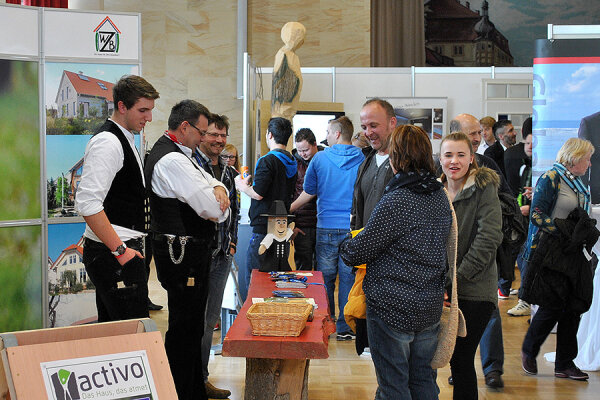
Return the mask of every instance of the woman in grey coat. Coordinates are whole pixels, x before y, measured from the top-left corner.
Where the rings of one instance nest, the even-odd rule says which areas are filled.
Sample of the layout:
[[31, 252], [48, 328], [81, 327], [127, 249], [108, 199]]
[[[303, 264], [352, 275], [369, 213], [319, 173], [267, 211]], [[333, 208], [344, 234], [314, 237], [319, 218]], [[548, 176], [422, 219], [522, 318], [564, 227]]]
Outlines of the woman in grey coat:
[[502, 240], [501, 208], [497, 193], [499, 178], [496, 172], [490, 169], [477, 166], [471, 142], [465, 134], [458, 132], [446, 136], [441, 143], [440, 160], [443, 172], [442, 181], [452, 199], [458, 223], [457, 276], [458, 304], [466, 319], [467, 337], [457, 337], [456, 347], [450, 363], [454, 386], [453, 398], [463, 400], [477, 399], [477, 378], [474, 365], [474, 358], [479, 342], [491, 315], [497, 304], [496, 292], [497, 286], [496, 250]]

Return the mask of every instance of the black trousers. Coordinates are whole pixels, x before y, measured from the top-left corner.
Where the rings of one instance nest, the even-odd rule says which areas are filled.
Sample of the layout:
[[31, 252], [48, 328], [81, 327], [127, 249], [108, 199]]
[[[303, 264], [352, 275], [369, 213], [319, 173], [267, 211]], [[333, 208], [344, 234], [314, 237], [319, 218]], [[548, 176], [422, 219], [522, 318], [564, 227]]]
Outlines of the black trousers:
[[531, 358], [536, 358], [542, 345], [552, 330], [556, 323], [558, 323], [557, 332], [555, 370], [563, 370], [571, 367], [574, 365], [573, 361], [576, 357], [578, 352], [577, 333], [580, 321], [580, 315], [571, 311], [563, 310], [553, 310], [540, 306], [534, 316], [526, 334], [522, 347], [522, 351]]
[[[152, 241], [154, 257], [158, 278], [168, 295], [168, 329], [165, 335], [165, 347], [179, 400], [186, 400], [207, 399], [202, 374], [201, 347], [208, 290], [208, 274], [210, 266], [210, 250], [207, 242], [188, 242], [185, 246], [184, 257], [180, 264], [176, 264], [172, 261], [166, 239], [156, 239]], [[181, 253], [181, 247], [177, 239], [173, 245], [173, 256], [177, 260]]]
[[[136, 318], [144, 318], [149, 317], [147, 302], [148, 293], [147, 276], [144, 259], [135, 257], [124, 265], [120, 265], [115, 257], [103, 243], [85, 238], [83, 246], [83, 261], [88, 276], [96, 288], [96, 303], [98, 314], [98, 322], [105, 322]], [[128, 247], [143, 252], [143, 239], [134, 239], [124, 242]], [[119, 281], [123, 281], [126, 287], [122, 288], [116, 286]]]
[[466, 337], [457, 337], [456, 345], [450, 362], [451, 372], [454, 382], [453, 399], [458, 400], [474, 400], [478, 399], [477, 378], [474, 362], [476, 351], [484, 331], [489, 321], [491, 314], [496, 306], [490, 302], [461, 300], [459, 297], [458, 304], [465, 318], [467, 333]]
[[300, 229], [306, 234], [298, 233], [294, 240], [294, 262], [295, 260], [297, 270], [313, 270], [315, 266], [316, 254], [315, 247], [316, 249], [316, 228], [301, 227]]

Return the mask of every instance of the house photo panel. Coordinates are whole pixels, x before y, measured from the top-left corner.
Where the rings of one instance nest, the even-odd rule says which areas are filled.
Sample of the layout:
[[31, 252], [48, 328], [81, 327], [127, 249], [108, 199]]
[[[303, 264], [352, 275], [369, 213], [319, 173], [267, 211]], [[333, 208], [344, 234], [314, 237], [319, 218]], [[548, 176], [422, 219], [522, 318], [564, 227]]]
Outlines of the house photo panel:
[[54, 327], [78, 325], [97, 321], [97, 314], [95, 302], [95, 288], [87, 275], [82, 259], [83, 253], [82, 245], [85, 228], [85, 223], [56, 223], [48, 225], [48, 260], [47, 265], [48, 287], [48, 304], [47, 327]]
[[[78, 63], [47, 62], [45, 66], [45, 91], [44, 108], [46, 115], [46, 167], [48, 214], [49, 218], [72, 217], [77, 216], [74, 206], [77, 187], [81, 177], [85, 148], [90, 138], [112, 113], [114, 109], [112, 90], [115, 83], [124, 75], [137, 74], [139, 70], [138, 65], [122, 64]], [[136, 147], [141, 149], [141, 136], [136, 134]]]

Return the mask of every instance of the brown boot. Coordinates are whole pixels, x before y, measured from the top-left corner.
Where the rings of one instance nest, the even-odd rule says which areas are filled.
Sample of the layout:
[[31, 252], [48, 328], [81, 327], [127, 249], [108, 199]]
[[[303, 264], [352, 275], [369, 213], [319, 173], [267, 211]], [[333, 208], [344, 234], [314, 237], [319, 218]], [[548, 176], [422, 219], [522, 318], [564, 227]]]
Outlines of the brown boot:
[[208, 398], [213, 399], [227, 399], [231, 396], [231, 392], [229, 390], [216, 388], [216, 387], [209, 382], [207, 382], [209, 381], [205, 382], [205, 387], [206, 393]]

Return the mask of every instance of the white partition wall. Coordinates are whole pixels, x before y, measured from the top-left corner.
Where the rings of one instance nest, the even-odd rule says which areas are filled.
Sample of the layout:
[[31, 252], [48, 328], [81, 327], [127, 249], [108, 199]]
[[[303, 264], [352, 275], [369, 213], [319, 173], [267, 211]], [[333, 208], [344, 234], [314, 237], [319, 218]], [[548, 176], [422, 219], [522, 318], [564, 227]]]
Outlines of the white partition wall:
[[[0, 33], [5, 40], [0, 41], [0, 155], [0, 165], [7, 179], [0, 196], [0, 284], [7, 299], [8, 318], [0, 320], [0, 331], [5, 331], [80, 324], [95, 320], [96, 316], [94, 288], [87, 276], [82, 261], [81, 239], [85, 223], [74, 211], [74, 199], [81, 172], [84, 149], [90, 137], [113, 110], [112, 86], [123, 74], [141, 74], [141, 26], [139, 14], [88, 12], [7, 5], [1, 4], [0, 9]], [[143, 149], [143, 140], [138, 136], [136, 145]]]

